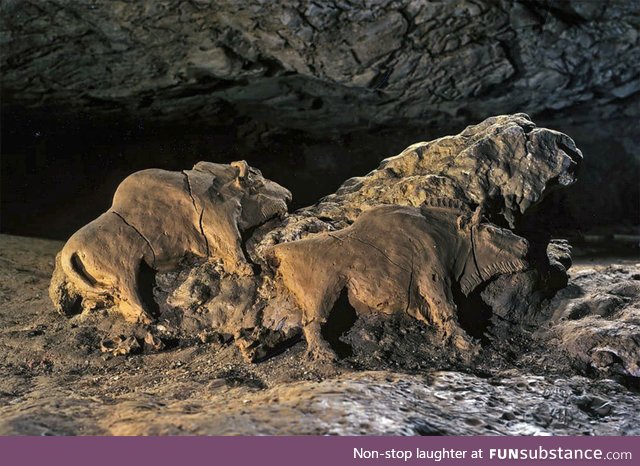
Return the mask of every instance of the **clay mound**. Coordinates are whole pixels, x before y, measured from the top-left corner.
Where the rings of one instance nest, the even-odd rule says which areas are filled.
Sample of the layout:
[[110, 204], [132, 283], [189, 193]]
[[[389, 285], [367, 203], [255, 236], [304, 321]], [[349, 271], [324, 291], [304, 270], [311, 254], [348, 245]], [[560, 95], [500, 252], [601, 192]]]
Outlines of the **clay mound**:
[[450, 199], [469, 208], [481, 206], [488, 218], [500, 224], [506, 221], [512, 229], [527, 211], [555, 188], [566, 187], [575, 182], [582, 155], [571, 138], [559, 132], [537, 127], [526, 114], [494, 116], [477, 125], [467, 127], [461, 134], [411, 145], [397, 156], [383, 160], [378, 168], [365, 176], [348, 179], [334, 194], [324, 198], [314, 205], [296, 212], [283, 224], [275, 228], [270, 228], [253, 248], [257, 249], [255, 256], [261, 256], [261, 249], [282, 241], [300, 238], [320, 230], [340, 229], [350, 224], [364, 211], [381, 204], [388, 204], [418, 207], [437, 198]]

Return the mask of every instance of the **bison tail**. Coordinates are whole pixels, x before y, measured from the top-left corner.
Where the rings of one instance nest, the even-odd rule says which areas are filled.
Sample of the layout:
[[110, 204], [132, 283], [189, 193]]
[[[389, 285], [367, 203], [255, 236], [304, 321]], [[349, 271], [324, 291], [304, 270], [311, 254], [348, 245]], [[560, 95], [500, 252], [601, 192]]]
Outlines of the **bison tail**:
[[86, 269], [80, 257], [76, 251], [69, 251], [63, 250], [61, 257], [61, 265], [63, 270], [68, 277], [79, 286], [83, 286], [90, 289], [94, 289], [97, 285], [97, 281]]

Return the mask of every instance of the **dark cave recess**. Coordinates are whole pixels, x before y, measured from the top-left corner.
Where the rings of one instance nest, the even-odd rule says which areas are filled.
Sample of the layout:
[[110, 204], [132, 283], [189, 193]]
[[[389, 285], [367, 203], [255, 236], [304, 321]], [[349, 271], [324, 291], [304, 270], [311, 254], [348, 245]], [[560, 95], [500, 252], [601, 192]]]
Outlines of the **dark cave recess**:
[[[226, 126], [190, 125], [186, 122], [160, 126], [128, 119], [109, 120], [84, 115], [76, 118], [54, 118], [44, 113], [4, 108], [2, 114], [2, 211], [1, 232], [11, 234], [59, 239], [65, 239], [108, 207], [116, 187], [123, 178], [137, 170], [154, 167], [173, 170], [185, 169], [202, 160], [224, 163], [244, 159], [261, 170], [265, 176], [287, 187], [294, 194], [291, 210], [311, 204], [333, 191], [349, 177], [363, 175], [376, 167], [383, 158], [395, 155], [411, 144], [458, 132], [462, 127], [374, 127], [341, 135], [313, 136], [302, 132], [275, 128], [238, 116]], [[563, 123], [562, 118], [533, 117], [536, 124], [564, 132], [573, 138], [585, 157], [577, 185], [549, 197], [542, 206], [553, 230], [579, 237], [592, 232], [636, 234], [640, 221], [640, 163], [631, 151], [640, 144], [640, 133], [628, 118], [601, 122]]]

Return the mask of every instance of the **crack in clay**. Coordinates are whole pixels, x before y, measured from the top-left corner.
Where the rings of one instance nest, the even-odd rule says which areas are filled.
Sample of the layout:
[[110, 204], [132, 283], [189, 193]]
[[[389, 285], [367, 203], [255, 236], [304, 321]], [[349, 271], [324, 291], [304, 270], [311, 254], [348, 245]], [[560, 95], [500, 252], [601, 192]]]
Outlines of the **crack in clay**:
[[[411, 259], [411, 269], [407, 291], [407, 304], [405, 308], [405, 313], [408, 314], [411, 306], [411, 291], [413, 286], [414, 268], [414, 256], [412, 256]], [[409, 242], [413, 245], [413, 241], [409, 237]]]
[[152, 254], [153, 258], [153, 268], [156, 269], [156, 255], [154, 250], [149, 240], [134, 226], [127, 221], [119, 212], [112, 210], [111, 212], [115, 214], [119, 218], [121, 219], [123, 223], [130, 227], [132, 229], [145, 241], [149, 248]]
[[[206, 254], [208, 258], [210, 255], [210, 250], [208, 240], [204, 232], [203, 220], [203, 216], [205, 211], [204, 205], [202, 209], [199, 213], [199, 226], [200, 232], [204, 240], [206, 249]], [[185, 183], [195, 211], [198, 215], [198, 210], [195, 198], [193, 194], [192, 188], [189, 176], [187, 172], [183, 170], [182, 173], [185, 178]]]
[[414, 274], [413, 267], [413, 262], [412, 265], [412, 269], [410, 273], [408, 289], [407, 290], [407, 304], [405, 309], [405, 313], [409, 314], [409, 310], [411, 306], [411, 291], [413, 284], [413, 278]]
[[183, 174], [185, 178], [185, 182], [187, 189], [188, 192], [193, 204], [195, 210], [198, 211], [195, 199], [193, 195], [192, 189], [189, 176], [186, 171], [183, 170], [182, 173]]
[[206, 252], [208, 258], [210, 256], [210, 252], [209, 243], [207, 237], [204, 232], [203, 219], [203, 218], [205, 210], [204, 206], [201, 212], [200, 211], [199, 222], [199, 226], [200, 232], [204, 240], [205, 244]]
[[385, 259], [402, 270], [409, 273], [413, 272], [403, 267], [392, 260], [388, 257], [384, 251], [372, 244], [368, 242], [350, 234], [351, 235], [347, 235], [347, 238], [353, 239], [358, 241], [373, 248], [382, 254]]

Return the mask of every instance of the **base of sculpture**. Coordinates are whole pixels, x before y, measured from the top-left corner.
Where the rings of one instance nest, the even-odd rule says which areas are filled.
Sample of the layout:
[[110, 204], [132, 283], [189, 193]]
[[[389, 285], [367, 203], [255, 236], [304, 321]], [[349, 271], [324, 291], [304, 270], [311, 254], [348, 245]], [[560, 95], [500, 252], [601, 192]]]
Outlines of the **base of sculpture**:
[[[531, 314], [528, 321], [518, 325], [511, 314], [492, 315], [474, 303], [460, 310], [460, 324], [482, 343], [480, 351], [468, 360], [443, 345], [428, 325], [402, 314], [353, 319], [346, 296], [340, 295], [333, 308], [348, 319], [329, 318], [326, 336], [341, 358], [336, 362], [319, 364], [305, 358], [306, 344], [302, 336], [261, 363], [247, 363], [231, 336], [192, 328], [179, 332], [173, 323], [181, 321], [180, 313], [167, 311], [152, 325], [131, 324], [115, 311], [98, 310], [69, 317], [54, 314], [46, 291], [55, 256], [63, 245], [57, 242], [0, 235], [0, 272], [3, 296], [0, 329], [2, 379], [0, 383], [0, 435], [305, 435], [639, 435], [637, 378], [630, 375], [632, 356], [638, 354], [637, 331], [640, 269], [635, 259], [579, 257], [569, 271], [569, 284], [537, 315]], [[502, 278], [498, 277], [494, 289], [477, 290], [477, 296], [501, 302]], [[535, 324], [537, 318], [557, 313], [544, 324]], [[147, 335], [149, 331], [165, 345], [163, 349]]]

